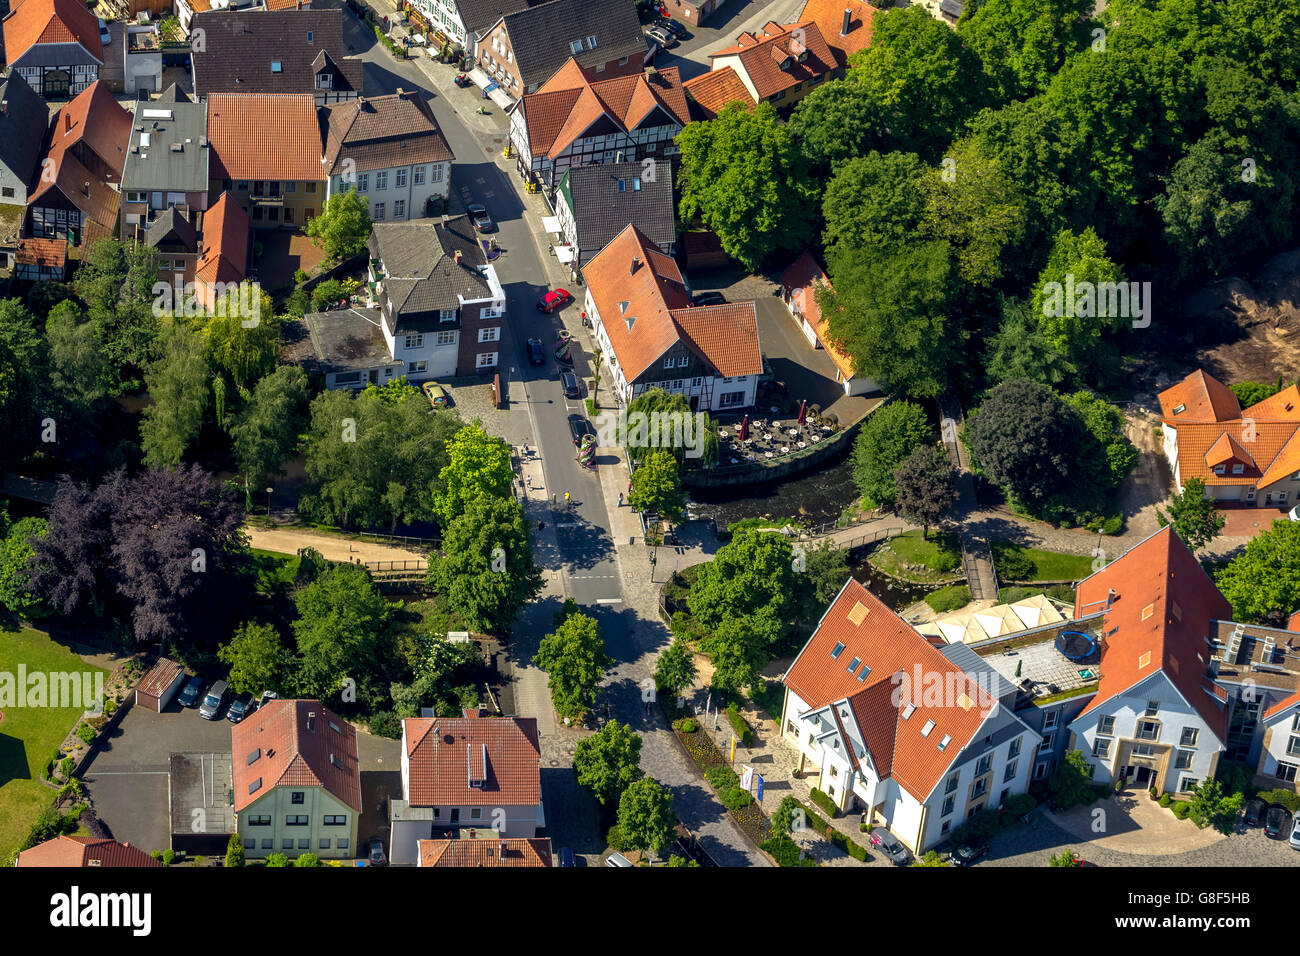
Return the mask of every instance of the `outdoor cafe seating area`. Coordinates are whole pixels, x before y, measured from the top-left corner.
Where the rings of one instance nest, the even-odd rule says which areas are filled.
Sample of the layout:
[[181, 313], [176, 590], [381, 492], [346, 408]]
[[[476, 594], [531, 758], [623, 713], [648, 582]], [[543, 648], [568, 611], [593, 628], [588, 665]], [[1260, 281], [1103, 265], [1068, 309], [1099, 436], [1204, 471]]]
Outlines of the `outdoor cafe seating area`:
[[799, 414], [791, 418], [742, 416], [741, 420], [719, 425], [719, 465], [731, 465], [757, 461], [774, 461], [816, 446], [834, 432], [834, 426], [820, 422], [815, 415], [809, 415], [806, 402], [801, 404]]

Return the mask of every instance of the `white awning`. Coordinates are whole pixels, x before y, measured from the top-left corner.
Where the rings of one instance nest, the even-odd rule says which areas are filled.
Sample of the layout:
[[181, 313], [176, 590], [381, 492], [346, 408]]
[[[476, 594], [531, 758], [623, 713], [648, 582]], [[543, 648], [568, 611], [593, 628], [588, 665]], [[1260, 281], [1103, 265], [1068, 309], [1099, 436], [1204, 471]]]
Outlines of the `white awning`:
[[554, 249], [559, 262], [566, 264], [573, 262], [575, 258], [573, 247], [564, 245], [556, 245]]
[[558, 217], [548, 217], [544, 216], [542, 219], [542, 224], [545, 231], [554, 234], [560, 234], [562, 230]]
[[474, 67], [467, 76], [480, 88], [485, 88], [490, 84], [496, 82], [485, 71], [478, 67]]

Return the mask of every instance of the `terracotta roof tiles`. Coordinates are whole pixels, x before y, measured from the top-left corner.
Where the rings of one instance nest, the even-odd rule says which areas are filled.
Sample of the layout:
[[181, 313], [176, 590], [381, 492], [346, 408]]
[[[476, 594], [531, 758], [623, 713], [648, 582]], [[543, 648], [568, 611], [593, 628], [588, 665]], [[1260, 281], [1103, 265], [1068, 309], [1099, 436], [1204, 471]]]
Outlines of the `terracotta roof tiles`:
[[409, 771], [408, 801], [412, 806], [537, 805], [541, 802], [540, 777], [540, 745], [534, 717], [407, 718], [403, 724]]
[[15, 865], [21, 867], [159, 867], [164, 865], [141, 849], [109, 839], [84, 836], [61, 835], [20, 853]]
[[546, 838], [461, 838], [457, 839], [431, 839], [418, 841], [420, 867], [446, 867], [544, 868], [552, 866], [551, 841]]
[[[313, 94], [247, 94], [213, 93], [209, 95], [209, 138], [212, 150], [211, 175], [213, 179], [247, 180], [324, 181], [322, 134]], [[275, 132], [275, 148], [268, 148], [267, 131]]]
[[204, 228], [195, 275], [197, 280], [209, 284], [218, 282], [231, 283], [242, 281], [246, 274], [250, 222], [247, 213], [224, 191], [204, 216]]
[[734, 69], [729, 65], [719, 69], [711, 70], [686, 81], [683, 85], [684, 90], [690, 100], [696, 104], [705, 119], [713, 119], [731, 102], [740, 101], [751, 109], [757, 104]]
[[[844, 67], [850, 55], [871, 45], [874, 9], [866, 0], [807, 0], [797, 19], [802, 22], [813, 21], [818, 27], [821, 34], [835, 55], [838, 64]], [[845, 12], [850, 15], [848, 32], [842, 33]]]
[[104, 57], [96, 15], [80, 0], [26, 0], [14, 7], [3, 21], [3, 34], [5, 62], [11, 66], [37, 44], [78, 43], [93, 57], [103, 63]]
[[[735, 45], [710, 54], [711, 59], [736, 55], [759, 98], [765, 100], [780, 92], [819, 76], [823, 76], [838, 68], [836, 59], [817, 24], [811, 20], [782, 26], [770, 21], [758, 35], [743, 33]], [[784, 61], [788, 68], [780, 69]]]
[[318, 701], [305, 700], [272, 700], [231, 728], [235, 812], [239, 813], [278, 786], [295, 787], [321, 787], [359, 814], [362, 808], [356, 729]]

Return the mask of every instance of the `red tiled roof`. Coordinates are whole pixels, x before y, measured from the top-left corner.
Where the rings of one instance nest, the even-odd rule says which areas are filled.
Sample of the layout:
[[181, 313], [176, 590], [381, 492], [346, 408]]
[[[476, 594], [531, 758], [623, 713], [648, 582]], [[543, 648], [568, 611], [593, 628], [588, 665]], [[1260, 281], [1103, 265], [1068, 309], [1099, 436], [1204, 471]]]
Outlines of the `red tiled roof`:
[[183, 673], [184, 669], [180, 663], [166, 658], [160, 658], [151, 668], [137, 686], [137, 693], [142, 693], [156, 697], [160, 696], [171, 684], [179, 673]]
[[695, 102], [707, 119], [715, 118], [729, 102], [740, 101], [752, 110], [756, 102], [732, 67], [728, 65], [722, 68], [709, 71], [684, 82], [683, 88], [689, 99]]
[[1075, 617], [1105, 608], [1112, 588], [1116, 594], [1100, 625], [1104, 635], [1098, 692], [1081, 713], [1091, 712], [1161, 670], [1222, 742], [1226, 737], [1226, 710], [1205, 690], [1210, 684], [1206, 671], [1210, 652], [1207, 640], [1211, 620], [1231, 620], [1232, 609], [1192, 555], [1168, 525], [1080, 583], [1076, 592]]
[[725, 377], [763, 374], [762, 358], [759, 342], [756, 309], [753, 301], [694, 307], [671, 310], [670, 315], [677, 325], [683, 338]]
[[245, 275], [250, 224], [247, 213], [225, 192], [204, 215], [202, 240], [195, 275], [198, 281], [210, 284], [217, 282], [229, 283], [242, 281]]
[[1268, 720], [1276, 716], [1284, 711], [1300, 702], [1300, 688], [1266, 710], [1263, 715], [1264, 719]]
[[102, 63], [104, 59], [97, 18], [80, 0], [27, 0], [13, 8], [3, 22], [3, 34], [5, 61], [10, 67], [36, 44], [79, 43], [89, 54]]
[[1215, 442], [1205, 454], [1206, 465], [1211, 467], [1232, 462], [1254, 465], [1254, 460], [1235, 438], [1225, 432]]
[[[1222, 422], [1237, 418], [1241, 414], [1238, 400], [1229, 388], [1200, 369], [1189, 375], [1181, 382], [1159, 393], [1159, 399], [1164, 419], [1172, 424], [1195, 421], [1208, 422]], [[1184, 410], [1175, 415], [1174, 409], [1183, 406]]]
[[322, 131], [312, 94], [248, 94], [212, 93], [208, 95], [209, 110], [208, 133], [212, 150], [210, 175], [213, 179], [324, 182]]
[[342, 161], [350, 158], [358, 171], [424, 163], [452, 161], [454, 156], [428, 105], [418, 91], [374, 97], [361, 97], [328, 107], [328, 130], [326, 147], [327, 171], [334, 175]]
[[[412, 806], [457, 806], [492, 805], [537, 806], [540, 802], [540, 746], [535, 718], [444, 717], [440, 718], [409, 718], [404, 721], [406, 752], [409, 762], [409, 791], [405, 797]], [[483, 779], [482, 786], [470, 786], [471, 773]], [[486, 751], [486, 769], [483, 765], [484, 747]]]
[[61, 835], [22, 852], [18, 856], [16, 865], [20, 867], [159, 867], [163, 864], [138, 848], [109, 839], [80, 836]]
[[[870, 45], [872, 34], [872, 22], [875, 10], [866, 0], [808, 0], [797, 18], [802, 22], [812, 21], [817, 25], [823, 37], [835, 55], [838, 65], [844, 66], [849, 55]], [[845, 11], [850, 14], [848, 33], [841, 33]]]
[[829, 279], [808, 250], [805, 250], [780, 277], [780, 284], [789, 291], [790, 299], [797, 314], [806, 318], [827, 353], [846, 380], [854, 378], [856, 373], [853, 361], [839, 348], [833, 344], [828, 335], [828, 321], [823, 315], [816, 299], [816, 290], [820, 285], [830, 286]]
[[[926, 799], [982, 725], [992, 701], [981, 699], [976, 682], [853, 578], [849, 579], [784, 677], [784, 684], [814, 710], [846, 700], [881, 778], [892, 777], [919, 801]], [[952, 687], [970, 687], [974, 697], [963, 694], [956, 703], [942, 699], [926, 704], [920, 687], [912, 687], [917, 674], [925, 674], [925, 684], [937, 677]], [[844, 664], [859, 657], [870, 671], [862, 682]], [[838, 658], [830, 657], [835, 645], [846, 645]], [[951, 738], [943, 751], [937, 748], [945, 736]], [[906, 718], [902, 717], [909, 703], [913, 708]]]
[[[276, 787], [321, 787], [356, 812], [362, 812], [356, 730], [317, 700], [272, 700], [232, 727], [232, 753], [235, 812], [240, 812]], [[249, 758], [255, 752], [260, 754], [250, 763]]]
[[[710, 58], [738, 56], [741, 69], [748, 77], [759, 98], [765, 100], [782, 91], [835, 70], [838, 64], [818, 25], [811, 20], [782, 26], [770, 21], [758, 34], [742, 33], [735, 45], [710, 54]], [[781, 69], [783, 61], [788, 68]], [[798, 58], [806, 53], [804, 60]]]
[[1294, 384], [1241, 411], [1241, 417], [1259, 420], [1292, 421], [1300, 425], [1300, 387]]
[[676, 67], [595, 81], [572, 58], [534, 93], [524, 95], [520, 103], [527, 126], [529, 146], [535, 156], [557, 156], [604, 115], [616, 127], [625, 132], [637, 129], [660, 109], [664, 117], [650, 125], [687, 124], [690, 118], [679, 72]]
[[487, 838], [438, 839], [418, 840], [421, 867], [476, 867], [543, 868], [552, 866], [551, 844], [549, 838]]
[[26, 265], [34, 265], [44, 268], [66, 268], [67, 256], [67, 238], [27, 238], [19, 240], [15, 256], [17, 262]]

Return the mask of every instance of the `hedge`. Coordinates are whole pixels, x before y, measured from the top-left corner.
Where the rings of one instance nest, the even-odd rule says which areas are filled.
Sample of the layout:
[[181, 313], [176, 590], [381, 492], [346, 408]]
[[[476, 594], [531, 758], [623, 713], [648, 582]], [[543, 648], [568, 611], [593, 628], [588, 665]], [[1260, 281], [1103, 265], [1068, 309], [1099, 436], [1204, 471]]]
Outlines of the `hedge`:
[[[865, 863], [869, 858], [866, 848], [851, 839], [831, 825], [828, 821], [817, 815], [812, 809], [801, 803], [809, 822], [810, 827], [829, 842], [853, 858]], [[821, 793], [815, 788], [812, 793]]]
[[810, 858], [800, 858], [800, 848], [790, 837], [782, 837], [778, 839], [769, 839], [760, 845], [760, 849], [770, 854], [780, 867], [814, 867], [819, 865], [817, 861]]
[[739, 712], [739, 706], [733, 702], [727, 706], [725, 711], [727, 718], [740, 742], [747, 746], [753, 742], [753, 733]]
[[696, 721], [691, 718], [683, 718], [673, 722], [673, 729], [681, 732], [687, 734], [695, 733], [698, 728]]
[[833, 818], [838, 813], [838, 808], [834, 801], [825, 793], [819, 789], [815, 787], [811, 789], [810, 797], [823, 811]]

